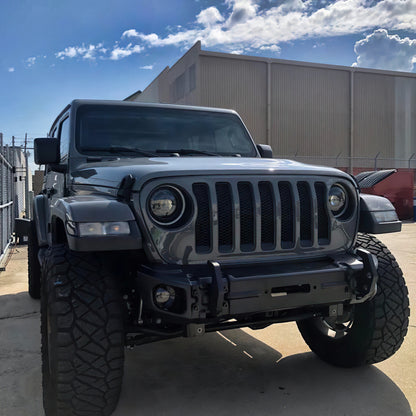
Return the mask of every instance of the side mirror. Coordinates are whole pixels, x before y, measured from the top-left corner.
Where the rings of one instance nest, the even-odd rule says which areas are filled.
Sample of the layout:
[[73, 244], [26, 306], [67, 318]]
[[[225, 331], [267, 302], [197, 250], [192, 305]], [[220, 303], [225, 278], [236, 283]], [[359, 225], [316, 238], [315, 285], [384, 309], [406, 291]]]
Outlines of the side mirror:
[[273, 158], [273, 152], [271, 146], [263, 144], [256, 144], [257, 148], [262, 158]]
[[59, 140], [55, 138], [36, 138], [34, 141], [34, 157], [35, 163], [39, 165], [50, 164], [59, 164], [60, 160], [60, 151]]

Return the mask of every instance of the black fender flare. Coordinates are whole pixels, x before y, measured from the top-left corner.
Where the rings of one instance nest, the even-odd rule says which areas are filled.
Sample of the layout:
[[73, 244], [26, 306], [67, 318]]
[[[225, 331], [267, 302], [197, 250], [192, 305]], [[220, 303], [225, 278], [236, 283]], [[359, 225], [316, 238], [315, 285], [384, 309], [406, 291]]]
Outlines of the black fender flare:
[[48, 245], [48, 228], [47, 213], [48, 199], [46, 195], [40, 194], [35, 197], [33, 201], [33, 221], [35, 222], [37, 239], [38, 241], [39, 247], [44, 247]]
[[[132, 210], [128, 204], [109, 196], [99, 195], [83, 195], [81, 196], [71, 196], [58, 199], [50, 206], [51, 224], [51, 230], [54, 231], [54, 225], [59, 219], [64, 226], [66, 238], [70, 250], [77, 251], [106, 251], [142, 249], [142, 237]], [[81, 237], [68, 232], [68, 223], [76, 224], [84, 222], [128, 222], [130, 227], [130, 235], [112, 236]]]

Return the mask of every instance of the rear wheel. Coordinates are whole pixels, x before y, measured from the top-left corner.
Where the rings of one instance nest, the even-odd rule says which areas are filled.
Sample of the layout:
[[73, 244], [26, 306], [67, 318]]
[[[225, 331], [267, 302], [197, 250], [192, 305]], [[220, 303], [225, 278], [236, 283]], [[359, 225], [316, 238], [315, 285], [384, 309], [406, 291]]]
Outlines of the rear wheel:
[[95, 254], [71, 252], [64, 244], [48, 248], [42, 270], [43, 274], [41, 308], [43, 398], [46, 416], [101, 416], [110, 415], [117, 405], [122, 382], [124, 355], [124, 337], [121, 301], [115, 278], [105, 267], [103, 259]]
[[39, 247], [36, 233], [36, 229], [34, 221], [30, 221], [28, 236], [28, 291], [30, 296], [34, 299], [39, 299], [41, 294], [40, 281], [41, 283], [41, 269], [40, 264], [38, 258]]
[[380, 362], [392, 356], [400, 347], [407, 332], [409, 320], [409, 306], [408, 291], [401, 270], [394, 257], [384, 244], [374, 237], [366, 234], [358, 234], [357, 246], [365, 249], [377, 256], [379, 277], [377, 292], [374, 298], [361, 304], [354, 305], [349, 313], [344, 318], [342, 322], [325, 318], [317, 318], [304, 320], [297, 323], [302, 336], [310, 348], [322, 359], [334, 365], [344, 367], [351, 367]]

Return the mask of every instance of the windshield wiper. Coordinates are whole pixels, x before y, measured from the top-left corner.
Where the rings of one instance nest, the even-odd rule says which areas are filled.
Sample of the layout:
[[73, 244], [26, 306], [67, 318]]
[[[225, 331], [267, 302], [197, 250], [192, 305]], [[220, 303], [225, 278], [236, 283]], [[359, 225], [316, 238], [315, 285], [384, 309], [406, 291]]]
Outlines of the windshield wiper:
[[176, 153], [180, 155], [190, 155], [195, 154], [211, 156], [220, 156], [222, 155], [216, 153], [205, 151], [194, 149], [158, 149], [157, 148], [156, 153], [172, 153], [172, 154]]
[[142, 156], [155, 157], [157, 156], [154, 153], [138, 148], [126, 146], [111, 145], [109, 149], [111, 153], [124, 152], [130, 152], [142, 155]]

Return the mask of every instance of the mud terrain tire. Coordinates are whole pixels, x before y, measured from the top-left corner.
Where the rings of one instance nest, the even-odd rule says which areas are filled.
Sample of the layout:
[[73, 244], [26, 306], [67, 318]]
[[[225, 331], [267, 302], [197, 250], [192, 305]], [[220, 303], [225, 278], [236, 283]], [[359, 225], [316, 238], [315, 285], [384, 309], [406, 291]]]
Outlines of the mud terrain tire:
[[124, 337], [121, 301], [114, 276], [106, 269], [104, 260], [96, 254], [72, 252], [63, 244], [48, 249], [42, 269], [41, 324], [42, 350], [43, 401], [46, 416], [106, 416], [112, 413], [118, 402], [122, 382], [124, 355]]
[[312, 351], [325, 361], [331, 364], [342, 367], [353, 367], [380, 362], [392, 356], [400, 347], [407, 332], [409, 320], [409, 306], [408, 291], [400, 268], [391, 252], [376, 237], [365, 234], [358, 234], [357, 246], [367, 250], [378, 257], [378, 288], [375, 297], [365, 303], [355, 305], [352, 313], [351, 324], [339, 337], [327, 336], [322, 330], [322, 318], [309, 319], [297, 322], [298, 327], [302, 336]]

